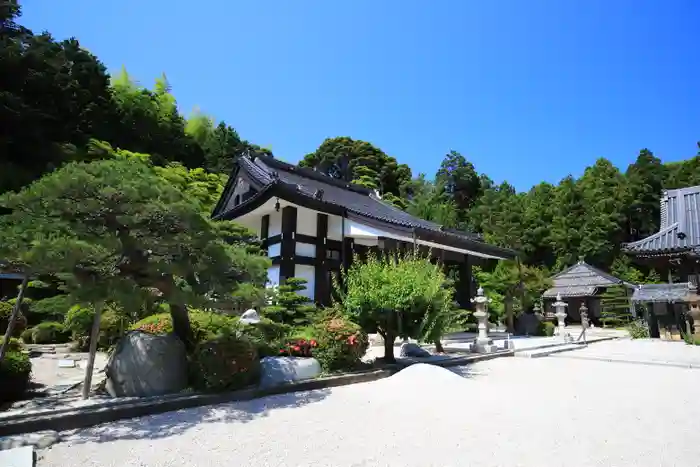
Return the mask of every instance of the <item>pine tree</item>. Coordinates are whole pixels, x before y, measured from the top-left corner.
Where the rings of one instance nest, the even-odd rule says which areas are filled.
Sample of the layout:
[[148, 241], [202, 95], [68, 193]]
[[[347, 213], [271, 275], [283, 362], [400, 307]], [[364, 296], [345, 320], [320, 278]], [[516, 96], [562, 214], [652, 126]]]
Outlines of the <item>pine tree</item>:
[[604, 327], [617, 327], [622, 326], [628, 323], [633, 319], [630, 310], [630, 297], [627, 288], [623, 286], [615, 286], [608, 288], [601, 296], [601, 319]]
[[263, 309], [263, 315], [276, 322], [288, 325], [297, 326], [305, 326], [311, 323], [317, 310], [316, 306], [310, 303], [308, 298], [298, 293], [306, 289], [306, 280], [302, 278], [288, 278], [284, 283], [279, 286], [273, 299], [273, 304], [268, 306]]

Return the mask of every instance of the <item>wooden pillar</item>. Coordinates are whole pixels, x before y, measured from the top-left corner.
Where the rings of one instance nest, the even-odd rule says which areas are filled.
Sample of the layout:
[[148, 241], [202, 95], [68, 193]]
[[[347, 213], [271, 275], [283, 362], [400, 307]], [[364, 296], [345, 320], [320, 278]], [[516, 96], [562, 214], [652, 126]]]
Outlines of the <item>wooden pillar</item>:
[[268, 254], [268, 249], [267, 240], [269, 236], [269, 231], [270, 215], [264, 215], [261, 219], [260, 239], [263, 246], [263, 249], [266, 255]]
[[471, 307], [472, 290], [471, 283], [472, 281], [471, 266], [468, 255], [463, 255], [463, 262], [459, 263], [459, 269], [457, 287], [458, 296], [457, 300], [461, 308], [466, 309], [470, 309]]
[[329, 284], [328, 275], [327, 245], [328, 225], [328, 215], [319, 213], [317, 215], [316, 244], [315, 284], [314, 298], [316, 303], [320, 305], [328, 305], [330, 298], [330, 290], [331, 284]]
[[343, 240], [343, 244], [342, 246], [343, 250], [342, 257], [342, 265], [345, 270], [349, 269], [351, 265], [353, 260], [354, 244], [354, 239], [351, 237], [345, 237]]
[[297, 208], [292, 206], [287, 206], [282, 209], [281, 236], [280, 259], [280, 276], [279, 283], [283, 284], [287, 279], [295, 276], [295, 270], [296, 240], [295, 240], [297, 224]]

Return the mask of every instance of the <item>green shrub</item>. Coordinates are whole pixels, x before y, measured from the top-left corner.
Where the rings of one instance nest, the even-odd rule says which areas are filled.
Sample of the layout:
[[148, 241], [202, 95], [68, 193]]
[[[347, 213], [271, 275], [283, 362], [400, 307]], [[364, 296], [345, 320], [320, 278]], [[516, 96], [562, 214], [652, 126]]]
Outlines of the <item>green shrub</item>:
[[[236, 330], [240, 325], [237, 318], [219, 313], [194, 310], [190, 310], [189, 315], [190, 322], [194, 338], [196, 342], [201, 342], [215, 337], [223, 332], [230, 332]], [[132, 330], [139, 330], [155, 334], [165, 334], [173, 332], [172, 319], [170, 313], [162, 313], [149, 316], [135, 323], [131, 327]]]
[[646, 338], [650, 338], [650, 333], [648, 325], [645, 320], [639, 319], [628, 324], [626, 328], [630, 335], [632, 339]]
[[545, 336], [550, 337], [554, 335], [555, 328], [556, 328], [555, 324], [549, 321], [542, 321], [539, 323], [537, 335], [540, 336]]
[[[5, 331], [9, 323], [16, 300], [0, 301], [0, 333], [4, 334]], [[21, 309], [15, 320], [13, 331], [13, 337], [19, 337], [26, 328], [27, 324], [27, 320], [24, 313], [23, 314]]]
[[0, 403], [14, 401], [21, 398], [28, 389], [31, 373], [31, 362], [28, 355], [17, 351], [9, 351], [0, 363]]
[[56, 322], [44, 322], [35, 326], [32, 330], [32, 342], [35, 344], [47, 344], [64, 343], [69, 341], [70, 337], [62, 323]]
[[254, 345], [242, 334], [234, 332], [221, 334], [213, 339], [206, 340], [198, 344], [190, 357], [190, 368], [191, 384], [195, 389], [216, 391], [240, 389], [258, 383], [260, 378], [260, 362]]
[[33, 333], [33, 328], [27, 328], [21, 332], [20, 338], [25, 344], [29, 344], [33, 343], [33, 337], [32, 339]]
[[[94, 309], [89, 306], [76, 305], [70, 308], [65, 318], [64, 325], [66, 331], [70, 333], [72, 340], [76, 342], [76, 346], [78, 350], [86, 351], [89, 347], [90, 341], [90, 336], [95, 313]], [[125, 319], [119, 311], [112, 307], [106, 307], [101, 315], [98, 342], [98, 348], [103, 350], [108, 349], [114, 345], [123, 334], [125, 329], [126, 324]]]
[[263, 317], [259, 323], [253, 324], [240, 324], [240, 332], [250, 340], [256, 348], [260, 357], [277, 356], [279, 353], [280, 346], [289, 339], [292, 328], [287, 325], [273, 321]]
[[[16, 352], [20, 352], [22, 349], [21, 343], [19, 339], [11, 338], [9, 342], [9, 344], [7, 348], [7, 352], [13, 351]], [[0, 337], [0, 346], [5, 341], [4, 337]]]
[[312, 351], [313, 355], [319, 362], [325, 371], [336, 371], [351, 370], [357, 368], [368, 347], [368, 336], [359, 326], [343, 317], [335, 316], [321, 322], [316, 326], [317, 346]]

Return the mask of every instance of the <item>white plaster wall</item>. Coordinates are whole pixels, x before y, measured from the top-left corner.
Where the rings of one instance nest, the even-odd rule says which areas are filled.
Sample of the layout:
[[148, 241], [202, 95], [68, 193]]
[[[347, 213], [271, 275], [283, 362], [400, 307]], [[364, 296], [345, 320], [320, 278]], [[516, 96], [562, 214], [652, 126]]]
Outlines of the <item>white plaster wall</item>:
[[317, 212], [315, 211], [304, 208], [297, 208], [297, 227], [296, 231], [298, 233], [315, 237], [317, 232]]
[[280, 256], [281, 252], [281, 246], [280, 242], [272, 245], [271, 244], [268, 248], [268, 256], [271, 257]]
[[315, 280], [315, 267], [308, 265], [303, 265], [295, 264], [295, 277], [300, 278], [306, 279], [306, 290], [300, 291], [299, 294], [305, 296], [311, 300], [315, 299], [314, 298]]
[[279, 286], [280, 270], [279, 265], [274, 265], [269, 268], [267, 273], [268, 279], [267, 287]]
[[268, 236], [270, 237], [281, 234], [281, 230], [282, 216], [281, 209], [280, 212], [273, 211], [270, 215], [269, 227]]
[[296, 243], [295, 253], [297, 256], [316, 257], [316, 245], [305, 243]]
[[328, 234], [327, 238], [333, 240], [341, 241], [343, 237], [342, 226], [342, 218], [338, 216], [330, 215], [328, 217]]

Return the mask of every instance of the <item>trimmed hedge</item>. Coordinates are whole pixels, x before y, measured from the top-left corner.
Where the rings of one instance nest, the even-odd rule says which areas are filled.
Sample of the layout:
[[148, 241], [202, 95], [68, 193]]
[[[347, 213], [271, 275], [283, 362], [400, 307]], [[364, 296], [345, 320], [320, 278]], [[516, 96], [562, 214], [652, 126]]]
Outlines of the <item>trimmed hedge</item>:
[[[4, 334], [5, 331], [9, 323], [16, 300], [0, 301], [0, 333]], [[26, 328], [27, 324], [27, 320], [21, 309], [20, 312], [16, 318], [13, 331], [13, 337], [19, 337]]]
[[69, 342], [70, 338], [70, 334], [65, 328], [63, 324], [58, 322], [41, 322], [32, 329], [32, 342], [35, 344], [52, 344]]
[[0, 362], [0, 403], [14, 401], [20, 399], [26, 392], [29, 385], [31, 374], [31, 362], [28, 355], [18, 351], [9, 351], [5, 356], [2, 362]]
[[[240, 326], [238, 318], [213, 312], [190, 310], [189, 317], [194, 338], [196, 342], [201, 342], [215, 337], [225, 330], [230, 331], [236, 331]], [[131, 327], [132, 330], [139, 330], [154, 334], [167, 334], [173, 332], [172, 319], [170, 313], [162, 313], [149, 316], [135, 323]]]

